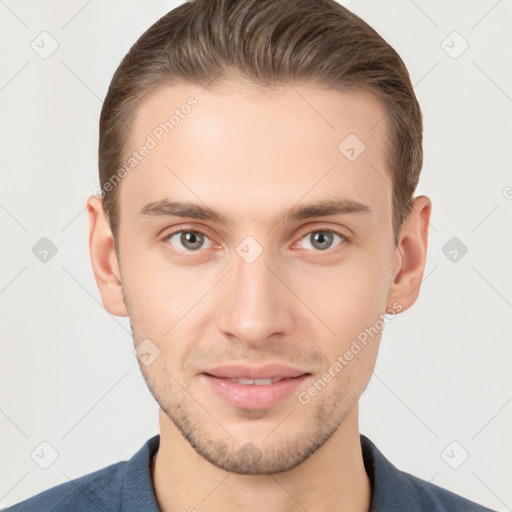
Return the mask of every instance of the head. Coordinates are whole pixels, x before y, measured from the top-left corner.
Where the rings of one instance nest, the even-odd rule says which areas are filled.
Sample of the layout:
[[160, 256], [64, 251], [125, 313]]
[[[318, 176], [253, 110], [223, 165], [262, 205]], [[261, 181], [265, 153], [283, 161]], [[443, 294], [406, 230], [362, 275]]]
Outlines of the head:
[[[333, 0], [297, 0], [291, 10], [286, 0], [197, 0], [182, 4], [156, 22], [134, 44], [114, 74], [101, 112], [99, 150], [101, 197], [89, 197], [91, 262], [105, 307], [110, 313], [130, 318], [135, 346], [150, 347], [150, 363], [138, 362], [147, 383], [163, 413], [203, 457], [219, 467], [239, 473], [266, 474], [291, 469], [319, 450], [357, 412], [357, 403], [372, 374], [384, 323], [416, 302], [426, 257], [430, 201], [425, 197], [413, 198], [422, 165], [422, 118], [409, 76], [401, 58], [370, 26]], [[269, 362], [291, 365], [309, 375], [292, 395], [269, 408], [235, 407], [218, 396], [204, 379], [205, 370], [233, 361], [256, 367]]]

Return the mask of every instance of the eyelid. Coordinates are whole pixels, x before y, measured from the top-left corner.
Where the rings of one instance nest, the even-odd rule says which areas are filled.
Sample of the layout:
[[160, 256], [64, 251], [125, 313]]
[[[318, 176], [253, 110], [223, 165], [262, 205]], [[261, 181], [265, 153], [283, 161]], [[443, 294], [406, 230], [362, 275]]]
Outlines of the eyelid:
[[330, 227], [324, 224], [320, 225], [309, 226], [308, 228], [301, 232], [300, 238], [304, 238], [303, 237], [314, 232], [322, 231], [329, 232], [337, 234], [342, 237], [346, 240], [350, 240], [351, 236], [343, 231], [341, 228], [336, 228]]
[[187, 224], [183, 225], [174, 226], [169, 232], [161, 236], [165, 239], [177, 233], [184, 231], [196, 232], [201, 233], [211, 238], [208, 234], [209, 230], [204, 227], [196, 227], [191, 224]]

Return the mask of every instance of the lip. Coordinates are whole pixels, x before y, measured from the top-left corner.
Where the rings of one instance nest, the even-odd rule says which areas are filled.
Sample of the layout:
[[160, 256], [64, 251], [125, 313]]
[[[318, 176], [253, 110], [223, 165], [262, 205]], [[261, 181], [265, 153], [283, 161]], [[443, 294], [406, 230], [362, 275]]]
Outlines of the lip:
[[[200, 375], [201, 380], [221, 398], [230, 405], [251, 410], [271, 408], [291, 395], [308, 379], [312, 376], [311, 373], [282, 365], [267, 365], [259, 368], [237, 365], [226, 365], [209, 370]], [[261, 379], [271, 379], [280, 378], [281, 380], [268, 384], [259, 385], [253, 384], [242, 384], [228, 380], [234, 378]]]
[[298, 377], [307, 373], [307, 371], [280, 364], [269, 364], [258, 367], [236, 364], [226, 364], [206, 370], [203, 372], [216, 377], [230, 379], [228, 378], [235, 378], [262, 379], [269, 378], [287, 378]]

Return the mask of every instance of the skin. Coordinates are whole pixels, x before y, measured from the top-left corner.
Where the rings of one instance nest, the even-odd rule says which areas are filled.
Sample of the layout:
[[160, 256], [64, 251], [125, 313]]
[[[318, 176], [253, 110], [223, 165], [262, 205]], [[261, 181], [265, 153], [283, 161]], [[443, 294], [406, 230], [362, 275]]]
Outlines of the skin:
[[[158, 124], [192, 95], [199, 103], [120, 183], [119, 261], [100, 197], [92, 196], [88, 199], [90, 253], [94, 274], [105, 307], [111, 314], [130, 317], [135, 346], [148, 337], [161, 353], [150, 365], [139, 364], [149, 388], [159, 404], [160, 444], [153, 475], [156, 498], [163, 512], [191, 510], [210, 511], [368, 511], [372, 490], [363, 463], [358, 427], [359, 400], [374, 370], [382, 329], [307, 405], [300, 402], [294, 394], [270, 408], [251, 411], [227, 404], [200, 379], [199, 373], [209, 366], [235, 361], [257, 366], [269, 362], [288, 364], [314, 374], [298, 391], [305, 391], [348, 349], [355, 338], [396, 304], [405, 312], [418, 297], [426, 260], [431, 201], [426, 195], [414, 198], [413, 210], [402, 227], [397, 248], [393, 241], [390, 176], [385, 166], [386, 136], [385, 109], [378, 99], [364, 91], [341, 92], [325, 89], [313, 82], [269, 90], [240, 85], [213, 90], [183, 84], [160, 89], [140, 105], [134, 125], [131, 145], [137, 149]], [[173, 217], [140, 217], [139, 212], [146, 204], [163, 199], [192, 201], [234, 218], [228, 226], [211, 221]], [[331, 215], [288, 223], [282, 216], [290, 207], [337, 197], [368, 204], [372, 212]], [[357, 134], [367, 148], [355, 161], [349, 161], [337, 148], [349, 133]], [[250, 234], [264, 250], [254, 262], [248, 264], [235, 249]], [[170, 233], [178, 228], [205, 231], [206, 237], [198, 249]], [[334, 230], [347, 238], [334, 237], [323, 246], [314, 240], [315, 230]]]

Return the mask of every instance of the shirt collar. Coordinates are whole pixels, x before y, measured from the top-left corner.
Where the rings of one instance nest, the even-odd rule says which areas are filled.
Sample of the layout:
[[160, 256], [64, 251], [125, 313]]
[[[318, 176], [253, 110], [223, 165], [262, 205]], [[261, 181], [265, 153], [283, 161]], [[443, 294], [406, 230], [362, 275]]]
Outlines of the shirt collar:
[[385, 512], [389, 511], [398, 512], [414, 512], [423, 510], [416, 501], [416, 494], [410, 479], [410, 475], [398, 469], [381, 453], [373, 442], [369, 438], [360, 433], [360, 437], [364, 463], [366, 471], [369, 477], [372, 489], [372, 494], [369, 512]]
[[160, 435], [158, 434], [148, 440], [142, 447], [128, 462], [122, 490], [122, 499], [121, 512], [161, 512], [156, 499], [151, 478], [151, 461], [158, 448], [160, 439]]

